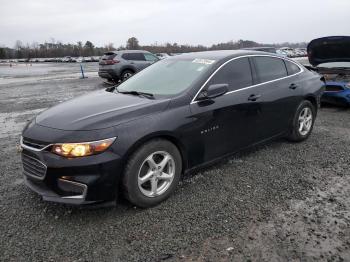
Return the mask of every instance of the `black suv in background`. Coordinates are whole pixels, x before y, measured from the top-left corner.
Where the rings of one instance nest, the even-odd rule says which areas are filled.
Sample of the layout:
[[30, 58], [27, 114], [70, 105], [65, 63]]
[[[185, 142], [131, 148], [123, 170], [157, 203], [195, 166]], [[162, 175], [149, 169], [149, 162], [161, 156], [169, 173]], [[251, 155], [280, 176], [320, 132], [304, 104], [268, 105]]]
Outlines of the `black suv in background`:
[[101, 78], [105, 78], [109, 81], [118, 82], [119, 80], [124, 81], [139, 71], [147, 67], [155, 62], [159, 60], [159, 58], [151, 53], [147, 51], [139, 50], [126, 50], [122, 51], [112, 51], [104, 53], [99, 62], [99, 71], [98, 73]]

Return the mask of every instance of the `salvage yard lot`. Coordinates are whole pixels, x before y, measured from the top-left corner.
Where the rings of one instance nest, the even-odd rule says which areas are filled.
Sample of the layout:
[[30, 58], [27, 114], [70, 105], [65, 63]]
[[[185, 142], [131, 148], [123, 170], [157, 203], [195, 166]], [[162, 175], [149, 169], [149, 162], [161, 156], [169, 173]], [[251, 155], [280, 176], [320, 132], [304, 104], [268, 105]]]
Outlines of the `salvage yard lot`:
[[305, 143], [293, 144], [281, 139], [236, 155], [212, 166], [184, 177], [178, 189], [172, 197], [155, 208], [142, 210], [134, 207], [123, 201], [116, 207], [94, 209], [73, 207], [43, 202], [37, 195], [25, 187], [23, 183], [18, 145], [21, 130], [27, 121], [43, 110], [58, 103], [85, 93], [106, 88], [96, 74], [97, 64], [92, 62], [87, 68], [89, 79], [79, 79], [79, 64], [59, 64], [10, 67], [0, 66], [0, 159], [0, 261], [122, 261], [133, 260], [148, 261], [207, 260], [211, 261], [224, 260], [262, 260], [266, 261], [297, 260], [313, 261], [318, 260], [350, 261], [350, 110], [332, 107], [322, 108], [319, 112], [312, 135]]

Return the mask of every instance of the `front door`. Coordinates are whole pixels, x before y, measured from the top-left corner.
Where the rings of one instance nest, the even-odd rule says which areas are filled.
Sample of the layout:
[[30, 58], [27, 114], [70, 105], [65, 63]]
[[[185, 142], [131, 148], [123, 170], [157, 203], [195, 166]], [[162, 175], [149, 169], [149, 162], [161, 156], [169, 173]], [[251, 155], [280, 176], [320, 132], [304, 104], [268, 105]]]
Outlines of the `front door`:
[[252, 140], [252, 136], [254, 136], [256, 131], [255, 123], [257, 123], [257, 118], [260, 117], [261, 111], [257, 104], [252, 103], [248, 99], [250, 92], [249, 87], [253, 85], [251, 66], [248, 58], [239, 58], [231, 61], [224, 65], [208, 82], [202, 89], [204, 92], [210, 85], [217, 84], [229, 84], [229, 90], [226, 94], [213, 99], [202, 101], [193, 101], [190, 106], [192, 116], [195, 120], [193, 123], [193, 139], [197, 140], [196, 144], [200, 144], [197, 154], [202, 154], [202, 160], [206, 162], [227, 154], [238, 150], [248, 145]]

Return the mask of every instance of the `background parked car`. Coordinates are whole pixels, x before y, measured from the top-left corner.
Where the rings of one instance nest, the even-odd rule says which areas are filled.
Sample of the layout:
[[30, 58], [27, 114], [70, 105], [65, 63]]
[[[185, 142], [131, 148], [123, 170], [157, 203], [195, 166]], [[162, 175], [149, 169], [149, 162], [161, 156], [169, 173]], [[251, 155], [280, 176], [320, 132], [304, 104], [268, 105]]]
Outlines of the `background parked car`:
[[171, 56], [166, 53], [156, 53], [155, 55], [160, 59], [164, 59], [169, 57]]
[[306, 48], [299, 48], [295, 49], [295, 51], [298, 57], [303, 57], [307, 56], [307, 53]]
[[279, 49], [287, 55], [287, 57], [295, 57], [295, 54], [294, 49], [293, 49], [289, 47], [283, 47]]
[[119, 80], [124, 81], [130, 77], [134, 74], [138, 72], [159, 60], [159, 58], [151, 53], [147, 51], [139, 50], [124, 50], [122, 51], [116, 51], [106, 52], [102, 57], [99, 62], [99, 71], [98, 73], [101, 78], [104, 78], [110, 81], [118, 82]]
[[350, 106], [350, 36], [332, 36], [312, 40], [307, 47], [307, 51], [310, 63], [318, 73], [323, 74], [326, 81], [325, 84], [325, 91], [322, 96], [321, 101], [325, 103], [343, 106]]
[[68, 56], [67, 56], [63, 58], [62, 61], [63, 62], [73, 62], [73, 61], [72, 57]]
[[276, 53], [276, 48], [272, 47], [254, 47], [250, 48], [242, 48], [245, 50], [260, 51], [271, 53]]

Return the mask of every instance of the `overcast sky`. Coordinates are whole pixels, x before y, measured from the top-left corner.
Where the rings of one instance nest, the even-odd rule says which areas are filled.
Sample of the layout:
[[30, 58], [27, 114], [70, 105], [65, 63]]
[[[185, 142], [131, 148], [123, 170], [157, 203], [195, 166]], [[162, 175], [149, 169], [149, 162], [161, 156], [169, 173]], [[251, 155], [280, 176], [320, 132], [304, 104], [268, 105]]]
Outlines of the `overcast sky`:
[[129, 37], [134, 36], [138, 38], [141, 44], [176, 42], [180, 44], [197, 44], [210, 45], [215, 43], [241, 39], [252, 40], [262, 43], [292, 42], [309, 41], [316, 37], [332, 35], [350, 35], [350, 0], [212, 0], [74, 0], [0, 0], [0, 45], [13, 47], [17, 38], [24, 43], [41, 42], [48, 41], [53, 38], [64, 43], [90, 40], [96, 45], [101, 46], [111, 42], [117, 47], [124, 44]]

